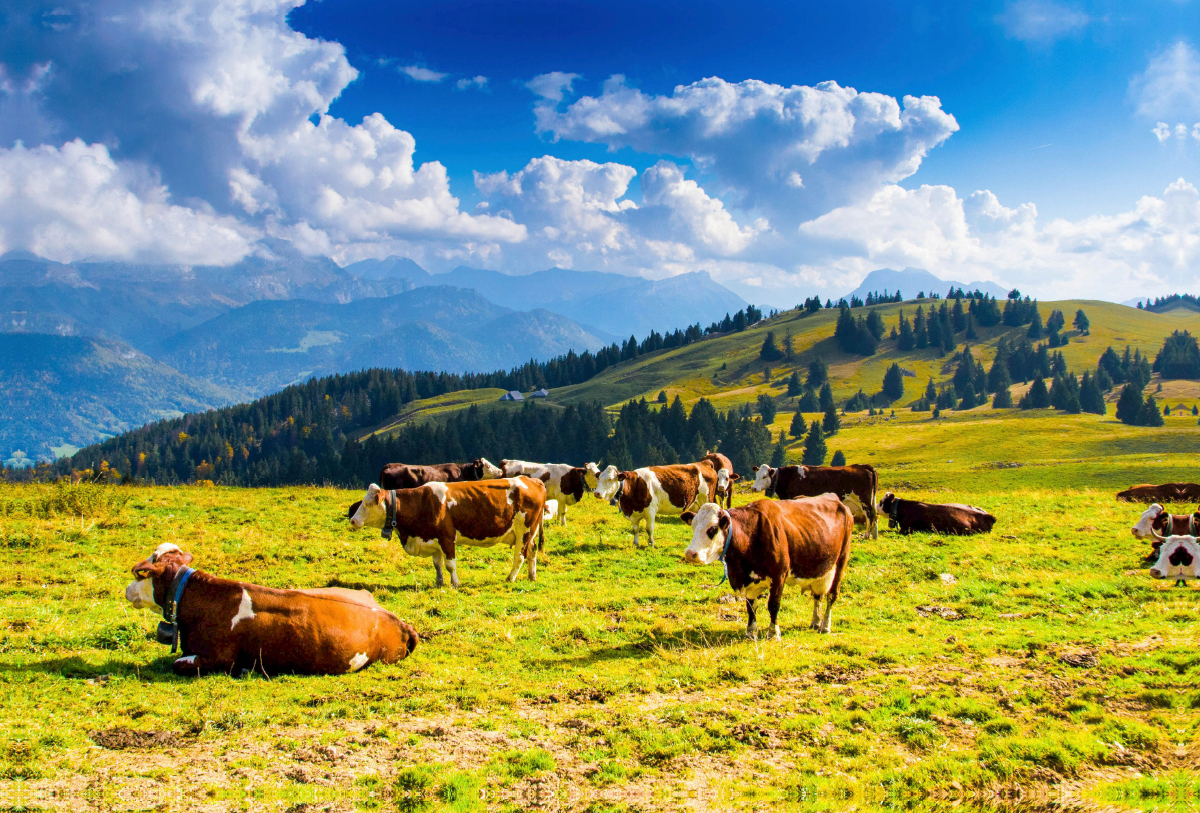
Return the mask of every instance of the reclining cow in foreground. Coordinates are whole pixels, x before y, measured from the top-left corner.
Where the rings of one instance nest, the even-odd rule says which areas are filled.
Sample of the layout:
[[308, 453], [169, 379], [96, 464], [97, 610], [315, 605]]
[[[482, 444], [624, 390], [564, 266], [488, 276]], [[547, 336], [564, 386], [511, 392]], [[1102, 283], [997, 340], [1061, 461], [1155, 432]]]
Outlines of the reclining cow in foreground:
[[891, 492], [887, 492], [879, 507], [889, 518], [889, 527], [898, 527], [901, 533], [926, 532], [966, 535], [990, 532], [996, 520], [994, 516], [980, 508], [957, 503], [933, 504], [898, 498]]
[[1136, 485], [1117, 493], [1116, 498], [1123, 501], [1161, 504], [1172, 503], [1195, 502], [1200, 501], [1200, 484], [1178, 482], [1155, 485], [1145, 484]]
[[794, 465], [775, 468], [763, 463], [757, 470], [753, 490], [764, 493], [768, 497], [784, 499], [833, 493], [845, 502], [855, 515], [855, 520], [867, 524], [867, 534], [872, 538], [878, 538], [878, 519], [876, 511], [876, 499], [878, 479], [876, 471], [871, 465], [855, 464], [848, 466], [816, 466]]
[[598, 498], [606, 500], [618, 507], [623, 515], [631, 520], [635, 546], [639, 547], [639, 528], [642, 521], [646, 523], [650, 547], [654, 545], [654, 526], [658, 514], [678, 514], [708, 502], [715, 497], [718, 472], [709, 461], [640, 468], [633, 471], [618, 471], [614, 465], [608, 466], [601, 474], [594, 494]]
[[1200, 530], [1200, 510], [1190, 515], [1176, 515], [1167, 513], [1162, 505], [1156, 503], [1151, 505], [1144, 511], [1139, 520], [1131, 529], [1132, 536], [1140, 540], [1151, 539], [1152, 548], [1157, 551], [1161, 544], [1161, 537], [1188, 535], [1186, 536], [1196, 536]]
[[[831, 633], [832, 611], [848, 561], [854, 521], [851, 511], [833, 493], [816, 497], [782, 501], [758, 500], [746, 506], [725, 510], [713, 503], [704, 504], [697, 513], [685, 512], [681, 518], [693, 529], [693, 539], [684, 556], [687, 563], [710, 564], [723, 561], [731, 590], [746, 599], [748, 618], [746, 636], [754, 640], [757, 635], [754, 601], [766, 591], [774, 639], [780, 639], [778, 616], [785, 583], [813, 596], [812, 629]], [[827, 601], [823, 617], [819, 609], [822, 596]]]
[[415, 651], [419, 637], [413, 628], [379, 606], [369, 591], [338, 588], [280, 590], [216, 577], [189, 567], [194, 557], [167, 542], [132, 569], [135, 579], [125, 590], [126, 599], [137, 609], [157, 609], [176, 627], [182, 655], [174, 661], [173, 670], [178, 676], [259, 668], [270, 677], [278, 673], [337, 674], [358, 671], [375, 662], [395, 663]]
[[542, 481], [545, 485], [548, 499], [558, 500], [559, 522], [565, 526], [567, 522], [567, 507], [576, 504], [583, 499], [585, 492], [594, 490], [597, 486], [600, 471], [596, 463], [590, 462], [582, 467], [574, 467], [567, 464], [542, 464], [516, 460], [500, 460], [503, 477], [527, 476]]
[[515, 581], [523, 563], [527, 561], [529, 580], [536, 580], [536, 554], [542, 543], [546, 490], [541, 481], [526, 477], [456, 483], [430, 483], [415, 489], [385, 490], [372, 483], [350, 519], [353, 530], [369, 527], [381, 529], [384, 537], [390, 539], [393, 531], [397, 533], [404, 550], [411, 556], [432, 557], [438, 586], [443, 586], [443, 563], [449, 571], [453, 588], [459, 586], [456, 568], [457, 544], [483, 548], [505, 543], [513, 548], [512, 566], [507, 581]]
[[1200, 577], [1200, 547], [1195, 536], [1189, 535], [1174, 535], [1165, 537], [1156, 535], [1159, 546], [1157, 562], [1150, 568], [1151, 577], [1158, 579], [1174, 579], [1177, 586], [1185, 586], [1188, 580]]

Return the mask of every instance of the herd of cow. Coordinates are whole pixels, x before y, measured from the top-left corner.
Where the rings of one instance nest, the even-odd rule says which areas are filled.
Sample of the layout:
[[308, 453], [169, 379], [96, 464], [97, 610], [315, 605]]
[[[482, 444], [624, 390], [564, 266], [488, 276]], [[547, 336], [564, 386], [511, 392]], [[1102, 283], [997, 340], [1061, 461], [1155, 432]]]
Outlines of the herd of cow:
[[[677, 516], [692, 529], [692, 540], [682, 558], [690, 564], [722, 564], [731, 592], [744, 598], [748, 617], [746, 637], [757, 637], [755, 601], [765, 593], [774, 638], [780, 638], [778, 615], [785, 585], [813, 598], [812, 629], [827, 633], [849, 555], [854, 524], [865, 524], [867, 537], [877, 538], [879, 510], [904, 535], [915, 531], [960, 534], [988, 533], [997, 519], [981, 508], [959, 504], [933, 504], [898, 498], [889, 492], [877, 503], [877, 474], [870, 465], [758, 467], [752, 489], [768, 497], [734, 508], [732, 487], [740, 478], [726, 456], [711, 452], [695, 463], [645, 467], [633, 470], [502, 460], [497, 467], [482, 457], [468, 464], [388, 465], [347, 513], [352, 529], [377, 528], [388, 540], [395, 534], [407, 555], [432, 558], [438, 586], [444, 585], [444, 570], [458, 588], [457, 546], [488, 547], [503, 543], [513, 549], [508, 581], [515, 581], [525, 564], [530, 581], [536, 579], [536, 557], [544, 542], [543, 523], [556, 518], [565, 526], [568, 510], [588, 493], [615, 506], [631, 522], [635, 548], [643, 522], [651, 546], [658, 516]], [[333, 674], [357, 671], [375, 662], [394, 663], [414, 651], [419, 637], [413, 628], [379, 606], [369, 591], [338, 588], [279, 590], [216, 577], [190, 568], [192, 555], [167, 542], [133, 568], [135, 579], [125, 591], [134, 607], [161, 610], [159, 641], [183, 648], [172, 669], [180, 676], [240, 670]], [[1168, 484], [1135, 487], [1117, 495], [1120, 499], [1152, 503], [1132, 530], [1136, 537], [1152, 539], [1157, 554], [1152, 576], [1187, 581], [1200, 569], [1200, 514], [1168, 515], [1161, 503], [1200, 500], [1200, 485]]]

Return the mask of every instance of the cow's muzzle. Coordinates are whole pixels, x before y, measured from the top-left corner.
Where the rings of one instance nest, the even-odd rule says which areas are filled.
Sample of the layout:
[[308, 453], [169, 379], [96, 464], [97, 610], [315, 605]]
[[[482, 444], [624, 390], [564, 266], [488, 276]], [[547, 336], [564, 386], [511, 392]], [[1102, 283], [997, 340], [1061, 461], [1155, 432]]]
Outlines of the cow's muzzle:
[[700, 557], [698, 553], [689, 549], [685, 551], [684, 560], [689, 563], [696, 564], [700, 563]]

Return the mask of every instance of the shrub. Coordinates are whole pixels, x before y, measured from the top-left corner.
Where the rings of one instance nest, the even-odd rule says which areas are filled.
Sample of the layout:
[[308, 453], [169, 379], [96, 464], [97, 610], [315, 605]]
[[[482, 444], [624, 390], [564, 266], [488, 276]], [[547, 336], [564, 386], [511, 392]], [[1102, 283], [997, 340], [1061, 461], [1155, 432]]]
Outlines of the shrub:
[[814, 420], [810, 426], [809, 432], [805, 441], [802, 457], [802, 462], [806, 465], [823, 465], [826, 456], [827, 450], [822, 434], [821, 426]]
[[889, 402], [893, 402], [901, 399], [904, 394], [904, 384], [903, 375], [899, 366], [897, 363], [893, 363], [888, 369], [884, 377], [882, 385], [882, 393]]
[[830, 462], [830, 466], [843, 466], [847, 465], [845, 455], [841, 450], [837, 450], [834, 454]]
[[1176, 330], [1165, 339], [1163, 346], [1154, 360], [1152, 371], [1159, 373], [1166, 379], [1200, 378], [1200, 349], [1195, 338], [1187, 331]]

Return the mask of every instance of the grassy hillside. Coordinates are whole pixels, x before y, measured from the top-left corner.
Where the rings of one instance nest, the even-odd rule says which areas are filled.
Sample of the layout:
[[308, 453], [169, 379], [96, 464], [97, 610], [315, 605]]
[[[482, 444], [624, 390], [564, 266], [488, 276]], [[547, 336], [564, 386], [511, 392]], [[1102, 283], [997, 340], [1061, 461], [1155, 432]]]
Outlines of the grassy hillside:
[[[783, 396], [790, 373], [798, 369], [803, 380], [808, 362], [819, 355], [827, 362], [835, 397], [840, 403], [861, 389], [868, 395], [879, 391], [887, 368], [894, 362], [916, 375], [905, 378], [906, 391], [898, 409], [917, 399], [931, 376], [938, 385], [954, 374], [950, 356], [941, 359], [935, 349], [899, 352], [895, 341], [885, 338], [875, 356], [865, 357], [842, 353], [832, 340], [838, 311], [831, 309], [808, 315], [791, 310], [746, 331], [712, 338], [682, 348], [654, 353], [616, 366], [579, 385], [555, 389], [549, 402], [565, 404], [598, 401], [613, 408], [632, 398], [654, 399], [664, 389], [671, 400], [678, 393], [688, 405], [705, 396], [721, 410], [755, 401], [760, 393]], [[1100, 301], [1072, 300], [1039, 303], [1043, 320], [1055, 309], [1061, 309], [1070, 323], [1077, 309], [1083, 308], [1091, 321], [1090, 336], [1069, 330], [1070, 343], [1060, 349], [1073, 373], [1094, 369], [1101, 354], [1110, 344], [1120, 352], [1127, 344], [1153, 358], [1170, 332], [1184, 329], [1200, 335], [1200, 313], [1179, 309], [1160, 314]], [[980, 340], [971, 344], [973, 355], [990, 368], [998, 340], [1006, 335], [1013, 339], [1024, 337], [1027, 329], [1001, 326], [978, 329]], [[773, 331], [779, 343], [790, 328], [797, 354], [790, 362], [764, 363], [758, 355], [767, 331]], [[1164, 392], [1171, 404], [1184, 403], [1189, 407], [1200, 398], [1198, 382], [1166, 382]], [[929, 301], [878, 306], [888, 332], [898, 324], [901, 309], [910, 320], [921, 303], [928, 312]], [[420, 402], [410, 405], [407, 414], [421, 414]], [[1016, 399], [1025, 389], [1017, 384], [1013, 391]], [[764, 381], [764, 370], [770, 367], [772, 380]]]
[[[1127, 532], [1140, 509], [1114, 501], [1111, 492], [1132, 482], [1192, 478], [1200, 427], [1180, 417], [1159, 430], [1106, 425], [1104, 418], [1038, 412], [998, 420], [982, 412], [932, 422], [910, 414], [859, 422], [830, 442], [880, 466], [881, 487], [914, 497], [969, 502], [994, 511], [1000, 522], [988, 537], [900, 536], [884, 528], [879, 540], [856, 540], [829, 637], [805, 630], [811, 605], [788, 588], [782, 605], [783, 641], [744, 641], [745, 609], [717, 586], [720, 570], [680, 562], [691, 531], [674, 519], [659, 523], [657, 549], [633, 551], [626, 522], [608, 505], [592, 499], [573, 509], [570, 528], [550, 527], [537, 582], [506, 583], [508, 551], [463, 549], [459, 557], [460, 590], [435, 590], [429, 561], [410, 557], [374, 533], [350, 533], [343, 510], [359, 493], [331, 489], [120, 488], [129, 503], [59, 499], [49, 486], [0, 486], [0, 797], [15, 809], [167, 808], [179, 798], [203, 798], [232, 809], [414, 809], [476, 811], [506, 807], [618, 811], [704, 809], [791, 803], [806, 811], [870, 806], [934, 811], [994, 798], [1052, 799], [1066, 810], [1175, 808], [1200, 749], [1200, 664], [1189, 629], [1197, 619], [1196, 592], [1149, 579], [1142, 544]], [[278, 587], [340, 585], [370, 588], [384, 606], [414, 624], [424, 638], [412, 659], [341, 677], [174, 678], [166, 648], [153, 643], [154, 616], [130, 609], [121, 596], [131, 566], [164, 540], [184, 546], [204, 571]]]

